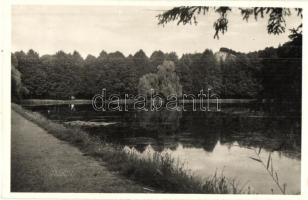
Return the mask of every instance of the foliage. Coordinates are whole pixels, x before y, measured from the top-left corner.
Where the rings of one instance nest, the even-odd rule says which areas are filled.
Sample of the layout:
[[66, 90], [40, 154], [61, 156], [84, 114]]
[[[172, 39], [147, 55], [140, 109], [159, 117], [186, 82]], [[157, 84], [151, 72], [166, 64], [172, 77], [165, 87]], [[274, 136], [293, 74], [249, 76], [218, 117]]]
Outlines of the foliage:
[[160, 89], [159, 85], [158, 78], [157, 74], [151, 73], [145, 75], [140, 78], [138, 86], [139, 92], [139, 94], [141, 94], [145, 96], [150, 96], [152, 91], [159, 91]]
[[22, 85], [21, 80], [21, 73], [16, 69], [14, 65], [12, 65], [11, 72], [11, 88], [12, 100], [13, 102], [17, 102], [23, 98], [23, 96], [27, 95], [29, 92], [27, 88]]
[[16, 66], [18, 65], [18, 61], [15, 55], [13, 53], [11, 56], [12, 67], [11, 68], [11, 97], [13, 102], [17, 102], [21, 100], [23, 97], [29, 93], [29, 90], [25, 87], [23, 86], [21, 78], [22, 78], [21, 75], [20, 71], [14, 66]]
[[[219, 18], [214, 22], [213, 26], [215, 30], [214, 38], [219, 39], [219, 33], [224, 34], [228, 29], [229, 22], [228, 19], [228, 13], [237, 8], [226, 7], [212, 7], [212, 8], [204, 6], [182, 6], [180, 7], [175, 7], [162, 13], [158, 15], [158, 24], [164, 25], [172, 21], [177, 21], [177, 24], [192, 24], [192, 22], [197, 25], [197, 16], [201, 14], [205, 15], [207, 13], [212, 9], [219, 14]], [[302, 8], [296, 8], [292, 10], [288, 8], [260, 7], [255, 7], [253, 8], [238, 8], [239, 9], [243, 19], [247, 21], [252, 15], [256, 19], [261, 18], [268, 17], [267, 30], [269, 34], [280, 34], [285, 32], [286, 22], [285, 17], [291, 15], [292, 11], [296, 13], [296, 15], [302, 17]]]
[[160, 94], [164, 97], [166, 98], [171, 95], [180, 96], [182, 95], [182, 86], [180, 83], [179, 78], [175, 71], [175, 66], [173, 61], [167, 61], [165, 60], [162, 64], [157, 67], [158, 70], [156, 74], [152, 73], [147, 74], [141, 77], [139, 81], [139, 94], [146, 95], [151, 95], [151, 91], [152, 89], [155, 94]]
[[168, 95], [181, 96], [182, 94], [182, 86], [180, 83], [179, 78], [175, 71], [175, 65], [173, 61], [164, 61], [163, 64], [158, 66], [158, 70], [157, 74], [158, 76], [158, 80], [160, 84], [160, 93], [165, 97], [170, 96]]
[[301, 37], [298, 37], [289, 42], [285, 43], [284, 45], [277, 48], [266, 48], [265, 50], [251, 53], [248, 55], [252, 57], [257, 57], [261, 60], [259, 74], [258, 72], [257, 77], [260, 81], [261, 86], [262, 84], [262, 89], [258, 95], [259, 98], [270, 100], [275, 102], [275, 106], [278, 109], [283, 109], [286, 105], [284, 104], [289, 104], [288, 107], [299, 111], [301, 110], [302, 80], [302, 41]]
[[[121, 52], [107, 53], [102, 51], [98, 58], [90, 55], [83, 59], [77, 51], [72, 54], [60, 51], [53, 55], [46, 55], [40, 56], [32, 50], [26, 53], [20, 51], [12, 54], [12, 69], [14, 73], [12, 86], [21, 85], [17, 81], [21, 79], [22, 88], [27, 88], [28, 92], [23, 93], [23, 98], [50, 99], [67, 99], [71, 97], [90, 99], [96, 94], [101, 93], [103, 88], [107, 88], [107, 94], [117, 94], [124, 95], [125, 93], [133, 95], [147, 91], [152, 88], [164, 96], [168, 94], [198, 94], [201, 89], [205, 90], [209, 88], [222, 98], [254, 98], [272, 100], [276, 102], [287, 102], [293, 104], [292, 108], [300, 110], [302, 62], [302, 37], [294, 37], [292, 40], [277, 48], [270, 47], [259, 51], [247, 53], [240, 53], [230, 49], [222, 48], [215, 53], [208, 49], [201, 53], [185, 54], [180, 58], [174, 53], [165, 53], [161, 51], [156, 51], [148, 58], [142, 50], [138, 51], [135, 55], [126, 57]], [[16, 91], [13, 87], [12, 96], [16, 97]], [[172, 60], [173, 64], [169, 62], [162, 63], [166, 60]], [[19, 76], [16, 70], [20, 72]]]

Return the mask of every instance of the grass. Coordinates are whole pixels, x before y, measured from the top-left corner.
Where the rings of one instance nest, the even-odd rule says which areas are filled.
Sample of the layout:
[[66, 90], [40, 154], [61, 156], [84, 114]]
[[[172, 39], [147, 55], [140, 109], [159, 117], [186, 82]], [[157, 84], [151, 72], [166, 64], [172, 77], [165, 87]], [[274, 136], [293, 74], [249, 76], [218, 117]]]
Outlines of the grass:
[[145, 157], [138, 156], [135, 152], [124, 150], [122, 147], [113, 145], [105, 142], [95, 136], [91, 136], [81, 129], [72, 127], [67, 127], [61, 124], [53, 122], [41, 115], [41, 114], [29, 111], [16, 104], [12, 104], [12, 109], [30, 121], [31, 121], [38, 125], [54, 136], [61, 140], [64, 140], [77, 147], [86, 155], [92, 156], [99, 160], [106, 162], [108, 170], [117, 171], [122, 175], [146, 186], [153, 187], [157, 191], [172, 193], [210, 193], [217, 194], [242, 193], [243, 191], [238, 186], [235, 181], [227, 178], [223, 174], [219, 175], [215, 174], [211, 177], [205, 179], [201, 179], [195, 176], [189, 171], [185, 169], [184, 165], [177, 161], [168, 154], [155, 153]]
[[[263, 167], [265, 168], [269, 175], [277, 186], [280, 191], [282, 194], [286, 194], [286, 188], [287, 184], [286, 183], [282, 184], [280, 183], [277, 171], [273, 168], [273, 161], [270, 152], [266, 164], [265, 163], [261, 158], [260, 156], [261, 150], [261, 148], [259, 148], [258, 153], [255, 149], [253, 150], [256, 156], [257, 157], [249, 157], [252, 159], [262, 164]], [[272, 191], [273, 193], [273, 189], [271, 189]]]

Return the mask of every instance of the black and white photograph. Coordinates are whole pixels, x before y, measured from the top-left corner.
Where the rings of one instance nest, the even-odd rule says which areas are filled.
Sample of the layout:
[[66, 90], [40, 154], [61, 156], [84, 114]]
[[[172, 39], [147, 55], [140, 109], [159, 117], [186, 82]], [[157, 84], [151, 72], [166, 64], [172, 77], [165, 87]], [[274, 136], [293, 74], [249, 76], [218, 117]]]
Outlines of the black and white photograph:
[[268, 195], [272, 196], [283, 195], [302, 196], [302, 116], [303, 44], [304, 8], [295, 4], [286, 7], [266, 6], [247, 7], [220, 4], [216, 6], [201, 4], [184, 4], [176, 4], [108, 4], [104, 5], [64, 4], [14, 4], [10, 6], [10, 62], [8, 67], [10, 72], [10, 122], [10, 159], [9, 187], [11, 193], [106, 193], [160, 194], [205, 194]]

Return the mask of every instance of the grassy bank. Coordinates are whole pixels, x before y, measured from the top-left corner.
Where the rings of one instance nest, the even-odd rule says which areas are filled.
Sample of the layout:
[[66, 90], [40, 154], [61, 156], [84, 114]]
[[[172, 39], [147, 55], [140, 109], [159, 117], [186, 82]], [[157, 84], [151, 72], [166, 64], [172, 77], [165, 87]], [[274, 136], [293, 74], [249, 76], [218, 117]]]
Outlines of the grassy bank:
[[144, 158], [139, 157], [134, 152], [122, 150], [122, 147], [116, 146], [106, 143], [94, 136], [91, 136], [78, 128], [66, 127], [64, 125], [52, 122], [40, 114], [29, 111], [16, 104], [12, 104], [12, 109], [27, 119], [35, 123], [59, 139], [66, 141], [79, 148], [82, 152], [99, 160], [106, 162], [109, 169], [118, 172], [124, 176], [144, 185], [155, 188], [155, 191], [159, 191], [171, 193], [214, 193], [218, 194], [225, 193], [240, 193], [242, 192], [237, 186], [234, 181], [228, 179], [222, 175], [215, 175], [203, 180], [196, 177], [184, 168], [182, 164], [175, 161], [169, 154], [162, 155], [158, 153], [155, 153], [151, 156]]

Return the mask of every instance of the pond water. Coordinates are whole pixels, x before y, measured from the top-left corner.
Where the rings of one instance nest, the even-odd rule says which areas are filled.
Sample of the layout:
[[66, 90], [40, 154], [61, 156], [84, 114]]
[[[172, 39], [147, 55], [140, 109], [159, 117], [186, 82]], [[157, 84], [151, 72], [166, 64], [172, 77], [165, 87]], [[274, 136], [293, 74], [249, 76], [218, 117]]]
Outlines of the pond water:
[[286, 184], [286, 194], [300, 194], [301, 146], [301, 117], [294, 115], [268, 115], [249, 112], [248, 108], [243, 105], [222, 106], [222, 112], [187, 111], [183, 112], [175, 111], [143, 112], [139, 111], [117, 112], [96, 112], [91, 105], [56, 105], [54, 106], [32, 106], [26, 108], [41, 113], [50, 119], [71, 126], [78, 126], [92, 134], [98, 135], [99, 137], [112, 143], [119, 144], [144, 156], [155, 152], [167, 153], [184, 164], [187, 169], [197, 176], [204, 178], [223, 173], [226, 177], [235, 178], [239, 186], [254, 193], [268, 194], [281, 192], [261, 163], [251, 158], [257, 158], [258, 151], [261, 159], [266, 165], [270, 153], [271, 155], [273, 168], [277, 173], [281, 185]]

